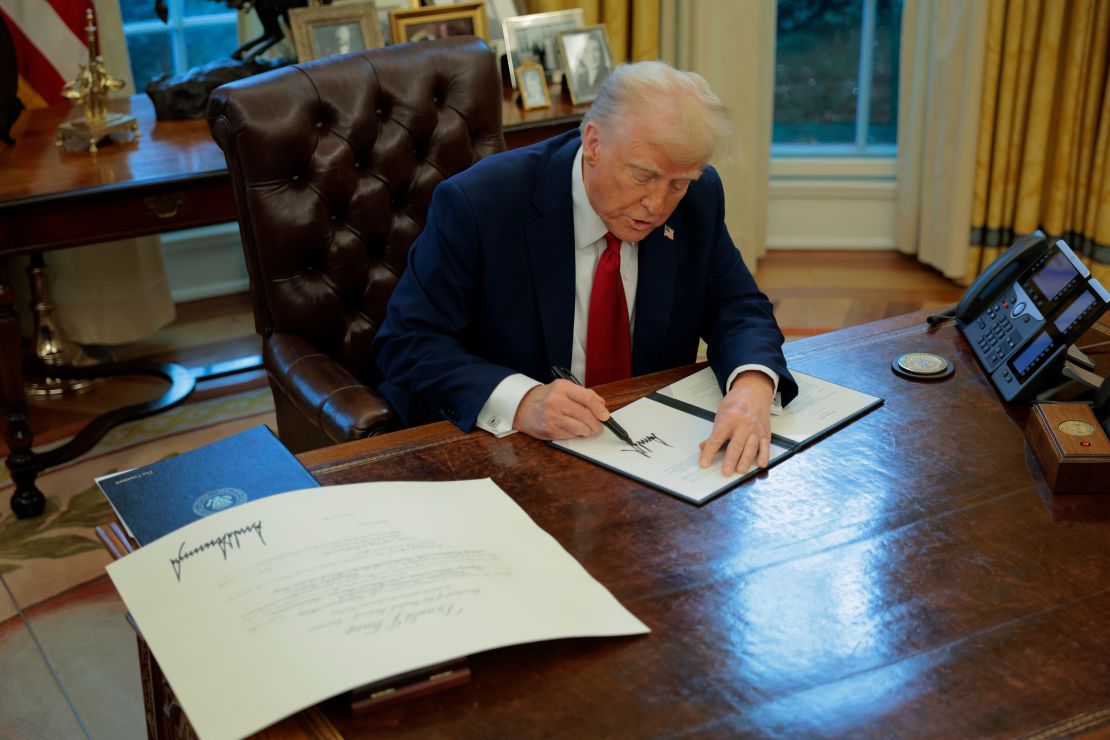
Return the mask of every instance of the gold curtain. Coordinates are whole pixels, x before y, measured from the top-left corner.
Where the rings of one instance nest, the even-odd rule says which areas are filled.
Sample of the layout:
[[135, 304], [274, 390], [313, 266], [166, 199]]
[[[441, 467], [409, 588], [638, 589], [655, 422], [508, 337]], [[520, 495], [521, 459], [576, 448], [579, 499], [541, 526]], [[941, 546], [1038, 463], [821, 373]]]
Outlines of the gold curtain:
[[659, 58], [660, 48], [659, 29], [660, 25], [659, 0], [527, 0], [528, 12], [535, 13], [582, 7], [586, 25], [605, 24], [614, 63], [625, 61], [636, 61]]
[[1105, 0], [993, 0], [990, 4], [967, 276], [970, 281], [1018, 237], [1040, 228], [1052, 238], [1062, 238], [1082, 257], [1102, 283], [1110, 283], [1110, 56], [1110, 3]]

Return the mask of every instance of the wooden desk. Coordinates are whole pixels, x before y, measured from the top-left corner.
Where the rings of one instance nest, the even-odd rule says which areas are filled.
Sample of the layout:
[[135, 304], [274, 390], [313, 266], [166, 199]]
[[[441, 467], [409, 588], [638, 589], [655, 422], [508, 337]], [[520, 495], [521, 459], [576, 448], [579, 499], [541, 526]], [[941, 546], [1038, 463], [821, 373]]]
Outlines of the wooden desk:
[[[12, 508], [25, 517], [41, 511], [44, 498], [35, 485], [38, 469], [27, 414], [20, 357], [20, 323], [11, 282], [19, 277], [9, 274], [8, 265], [11, 256], [234, 221], [238, 218], [223, 154], [211, 138], [206, 120], [156, 121], [150, 98], [144, 95], [110, 102], [113, 111], [135, 115], [142, 135], [136, 143], [104, 145], [94, 157], [85, 151], [67, 152], [53, 146], [57, 126], [76, 113], [68, 106], [24, 112], [13, 132], [18, 143], [13, 147], [0, 144], [0, 403], [6, 424], [5, 440], [12, 452], [6, 460], [16, 486]], [[553, 91], [554, 106], [549, 109], [524, 112], [514, 104], [511, 89], [504, 94], [502, 106], [506, 144], [512, 149], [577, 126], [585, 107], [573, 107]]]
[[[885, 737], [1013, 737], [1028, 733], [1073, 734], [1110, 723], [1110, 497], [1053, 506], [1023, 439], [1024, 407], [1004, 407], [952, 324], [928, 332], [921, 313], [791, 343], [785, 348], [792, 367], [884, 397], [887, 404], [701, 509], [519, 435], [499, 440], [441, 423], [304, 454], [301, 458], [325, 485], [372, 480], [441, 480], [490, 477], [653, 631], [646, 637], [566, 640], [507, 648], [470, 657], [471, 683], [377, 714], [353, 717], [328, 704], [271, 727], [266, 737], [328, 737], [328, 723], [346, 738], [384, 733], [419, 737], [870, 736]], [[939, 353], [957, 364], [953, 377], [935, 384], [902, 380], [889, 370], [893, 356], [917, 350]], [[609, 397], [620, 404], [684, 374], [686, 369], [610, 386]]]

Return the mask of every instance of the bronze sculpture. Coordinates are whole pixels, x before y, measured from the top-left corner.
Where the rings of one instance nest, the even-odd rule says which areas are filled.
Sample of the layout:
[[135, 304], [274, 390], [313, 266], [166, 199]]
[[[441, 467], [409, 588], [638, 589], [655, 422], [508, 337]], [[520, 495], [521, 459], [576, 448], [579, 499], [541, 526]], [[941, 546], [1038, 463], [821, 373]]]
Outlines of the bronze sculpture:
[[[286, 26], [289, 26], [288, 10], [292, 8], [306, 6], [309, 0], [222, 0], [228, 7], [247, 14], [254, 8], [263, 27], [263, 34], [256, 38], [248, 41], [236, 49], [231, 55], [233, 59], [242, 60], [247, 53], [246, 61], [251, 61], [284, 38], [284, 34], [279, 19], [284, 19]], [[165, 0], [155, 0], [155, 13], [165, 23], [168, 18], [168, 11]]]

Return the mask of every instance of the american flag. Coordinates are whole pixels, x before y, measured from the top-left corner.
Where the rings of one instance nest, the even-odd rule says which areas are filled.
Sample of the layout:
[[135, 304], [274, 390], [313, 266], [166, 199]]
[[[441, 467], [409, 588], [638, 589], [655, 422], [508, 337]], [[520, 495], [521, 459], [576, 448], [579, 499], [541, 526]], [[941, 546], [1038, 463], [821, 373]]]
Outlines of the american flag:
[[85, 10], [93, 8], [91, 0], [0, 0], [0, 12], [13, 37], [19, 72], [18, 94], [27, 109], [62, 103], [61, 91], [65, 82], [77, 76], [79, 64], [88, 63]]

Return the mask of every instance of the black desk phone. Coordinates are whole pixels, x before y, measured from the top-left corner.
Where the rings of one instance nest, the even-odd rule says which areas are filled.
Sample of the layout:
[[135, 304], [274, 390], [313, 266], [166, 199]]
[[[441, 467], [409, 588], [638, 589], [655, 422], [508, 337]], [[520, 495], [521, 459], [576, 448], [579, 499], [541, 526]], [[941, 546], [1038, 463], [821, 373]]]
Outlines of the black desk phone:
[[976, 357], [1006, 402], [1023, 402], [1032, 399], [1039, 392], [1061, 381], [1060, 374], [1068, 348], [1102, 315], [1110, 302], [1110, 295], [1063, 240], [1052, 243], [1039, 231], [1017, 241], [981, 274], [960, 301], [955, 312], [956, 325], [969, 341]]

